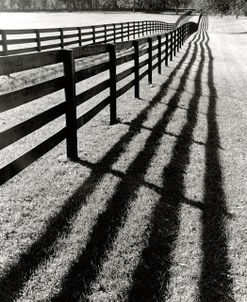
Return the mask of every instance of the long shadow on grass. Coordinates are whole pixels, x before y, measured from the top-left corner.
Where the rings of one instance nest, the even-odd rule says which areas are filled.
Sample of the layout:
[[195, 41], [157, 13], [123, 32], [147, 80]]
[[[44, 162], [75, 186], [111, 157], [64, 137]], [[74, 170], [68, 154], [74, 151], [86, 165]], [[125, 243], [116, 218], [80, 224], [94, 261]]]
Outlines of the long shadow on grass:
[[[129, 166], [124, 176], [115, 191], [113, 195], [107, 202], [107, 206], [103, 213], [99, 215], [90, 235], [90, 239], [80, 257], [65, 277], [62, 283], [62, 290], [51, 300], [52, 302], [65, 301], [77, 301], [89, 291], [91, 283], [95, 280], [106, 252], [110, 249], [119, 229], [126, 219], [127, 210], [131, 202], [135, 198], [139, 188], [143, 183], [145, 175], [156, 150], [159, 146], [166, 128], [178, 106], [181, 94], [186, 83], [187, 76], [190, 72], [191, 67], [198, 54], [197, 44], [195, 44], [195, 48], [190, 60], [185, 69], [184, 74], [177, 91], [172, 98], [168, 101], [167, 108], [162, 117], [155, 125], [143, 148]], [[162, 87], [160, 92], [154, 97], [160, 100], [163, 96]], [[198, 35], [197, 40], [201, 37]]]
[[163, 189], [161, 193], [161, 197], [152, 216], [152, 229], [147, 246], [143, 251], [142, 257], [133, 277], [133, 284], [129, 294], [128, 301], [164, 301], [166, 296], [170, 279], [170, 270], [172, 262], [172, 253], [175, 247], [180, 225], [180, 220], [179, 222], [181, 204], [184, 203], [185, 195], [184, 179], [186, 175], [186, 169], [190, 162], [190, 149], [193, 142], [193, 131], [197, 124], [198, 116], [198, 109], [201, 90], [201, 81], [203, 68], [205, 63], [204, 32], [201, 31], [202, 38], [199, 44], [200, 54], [199, 52], [200, 60], [194, 83], [195, 87], [194, 95], [189, 101], [187, 116], [187, 122], [185, 123], [173, 148], [171, 161], [165, 168], [163, 172]]
[[207, 34], [207, 40], [206, 47], [209, 59], [208, 74], [209, 102], [207, 114], [208, 134], [206, 142], [206, 154], [204, 198], [203, 202], [205, 207], [201, 219], [203, 228], [202, 233], [202, 250], [203, 254], [202, 263], [202, 270], [199, 284], [200, 294], [200, 301], [204, 302], [225, 301], [233, 301], [232, 284], [232, 278], [230, 272], [231, 267], [228, 258], [228, 253], [226, 227], [226, 218], [224, 214], [227, 210], [226, 201], [223, 185], [223, 180], [219, 149], [220, 141], [219, 132], [216, 117], [217, 91], [214, 85], [214, 70], [212, 52], [208, 45], [209, 39]]
[[[90, 175], [72, 196], [67, 200], [65, 202], [60, 212], [47, 222], [46, 228], [40, 238], [29, 247], [29, 249], [20, 255], [18, 263], [11, 266], [3, 275], [0, 281], [0, 293], [1, 301], [12, 301], [23, 287], [25, 283], [30, 277], [33, 271], [54, 253], [55, 243], [60, 235], [69, 233], [71, 224], [73, 219], [80, 210], [82, 205], [86, 203], [86, 197], [93, 193], [95, 186], [101, 181], [108, 170], [121, 155], [124, 151], [126, 147], [141, 130], [142, 125], [147, 119], [149, 112], [160, 100], [166, 93], [167, 89], [172, 82], [175, 76], [184, 63], [190, 52], [189, 51], [193, 44], [193, 39], [189, 44], [186, 52], [181, 59], [179, 63], [170, 75], [169, 79], [163, 84], [158, 93], [144, 110], [132, 121], [132, 125], [127, 133], [121, 137], [119, 141], [114, 145], [96, 165], [95, 168]], [[123, 185], [122, 190], [126, 190], [127, 193], [130, 190], [127, 185]], [[104, 226], [104, 215], [103, 218], [99, 218]], [[88, 246], [93, 248], [93, 240]], [[66, 292], [66, 284], [63, 284], [64, 288], [63, 292]], [[94, 233], [98, 233], [96, 225]], [[94, 269], [91, 275], [95, 275]], [[72, 297], [68, 300], [72, 302]], [[100, 241], [99, 245], [104, 243]], [[93, 279], [93, 277], [88, 277], [89, 279]], [[194, 61], [195, 54], [193, 58]], [[168, 112], [166, 116], [168, 117]]]

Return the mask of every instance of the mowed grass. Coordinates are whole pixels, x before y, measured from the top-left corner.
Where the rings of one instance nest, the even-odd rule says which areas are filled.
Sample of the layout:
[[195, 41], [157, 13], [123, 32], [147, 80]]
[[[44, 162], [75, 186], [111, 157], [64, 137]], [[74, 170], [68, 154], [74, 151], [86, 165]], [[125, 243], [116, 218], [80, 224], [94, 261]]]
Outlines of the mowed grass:
[[0, 12], [0, 29], [42, 28], [65, 27], [72, 27], [93, 25], [100, 24], [115, 23], [135, 21], [150, 20], [154, 20], [174, 23], [179, 16], [175, 14], [169, 14], [165, 13], [155, 14], [142, 13], [138, 12], [137, 13], [125, 12], [79, 12], [47, 13], [42, 12], [38, 13], [10, 13]]
[[[174, 23], [178, 19], [178, 15], [170, 13], [150, 14], [143, 13], [121, 12], [77, 12], [47, 13], [43, 12], [37, 13], [0, 13], [0, 29], [12, 29], [57, 28], [73, 27], [117, 23], [124, 22], [153, 20]], [[31, 43], [19, 44], [18, 43], [12, 44], [8, 44], [8, 50], [10, 51], [15, 49], [32, 48], [37, 46], [35, 42]], [[20, 35], [7, 35], [7, 40], [16, 39], [35, 38], [35, 34], [24, 34]], [[46, 46], [52, 44], [60, 44], [60, 38], [41, 42], [42, 46]], [[59, 33], [42, 33], [41, 38], [52, 36], [59, 36]], [[75, 41], [75, 38], [66, 38], [66, 42]], [[75, 29], [71, 31], [67, 32], [67, 34], [77, 34]], [[84, 39], [92, 38], [90, 34], [84, 37]], [[79, 42], [69, 47], [74, 47], [79, 46]], [[186, 20], [190, 19], [192, 17], [188, 16]]]
[[[244, 85], [236, 77], [233, 87], [227, 80], [228, 66], [234, 69], [233, 65], [222, 65], [220, 45], [212, 28], [224, 25], [215, 17], [208, 33], [206, 20], [198, 34], [192, 36], [168, 67], [163, 66], [161, 77], [154, 71], [154, 85], [148, 85], [146, 77], [141, 83], [141, 100], [133, 99], [133, 89], [118, 99], [118, 124], [109, 127], [109, 108], [105, 109], [93, 120], [78, 131], [79, 162], [71, 162], [66, 159], [64, 142], [0, 188], [1, 205], [0, 256], [1, 269], [0, 288], [1, 301], [114, 301], [246, 301], [246, 255], [244, 251], [246, 228], [246, 207], [244, 203], [246, 177], [243, 161], [246, 143], [245, 132], [246, 121], [243, 101]], [[30, 115], [64, 100], [63, 92], [59, 92], [3, 116], [4, 130]], [[63, 125], [65, 119], [61, 119], [5, 151], [2, 162], [7, 162]], [[4, 84], [6, 91], [15, 85], [28, 85], [28, 75], [33, 75], [34, 82], [38, 75], [30, 72], [23, 80], [17, 75]], [[92, 85], [108, 75], [104, 74], [90, 80], [86, 86]], [[230, 47], [223, 57], [224, 61], [233, 55]], [[38, 80], [44, 80], [46, 73], [41, 73]], [[228, 83], [228, 91], [222, 84], [222, 80]], [[79, 110], [88, 110], [89, 106]]]

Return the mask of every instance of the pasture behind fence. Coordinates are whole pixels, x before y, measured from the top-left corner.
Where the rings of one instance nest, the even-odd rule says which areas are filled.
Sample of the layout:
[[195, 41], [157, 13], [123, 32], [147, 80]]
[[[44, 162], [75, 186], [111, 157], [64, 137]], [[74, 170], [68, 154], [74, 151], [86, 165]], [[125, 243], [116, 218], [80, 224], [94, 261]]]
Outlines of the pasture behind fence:
[[[97, 44], [84, 47], [79, 47], [72, 50], [61, 50], [12, 56], [0, 57], [0, 75], [5, 75], [59, 63], [64, 63], [64, 75], [57, 78], [15, 91], [0, 96], [0, 113], [4, 112], [28, 103], [62, 89], [65, 89], [65, 101], [15, 126], [0, 133], [0, 151], [59, 117], [65, 115], [67, 125], [34, 148], [12, 162], [0, 169], [0, 184], [4, 183], [24, 169], [65, 139], [67, 148], [67, 157], [73, 160], [78, 160], [77, 131], [107, 106], [110, 105], [110, 124], [115, 124], [117, 120], [117, 99], [133, 87], [135, 97], [140, 98], [140, 81], [148, 75], [148, 82], [152, 83], [153, 70], [157, 68], [160, 74], [163, 61], [167, 65], [189, 36], [198, 29], [198, 23], [188, 22], [174, 30], [164, 34], [111, 44]], [[90, 56], [108, 53], [109, 59], [96, 66], [81, 70], [75, 70], [75, 60]], [[75, 85], [103, 72], [109, 72], [109, 77], [97, 84], [77, 94]], [[110, 91], [108, 95], [102, 99], [90, 110], [77, 117], [77, 107], [106, 90]], [[127, 49], [131, 52], [117, 57], [117, 50]], [[128, 68], [123, 70], [118, 67], [127, 63]], [[117, 84], [124, 80], [128, 81], [119, 88]], [[126, 79], [131, 75], [135, 77], [131, 80]]]
[[169, 31], [173, 30], [179, 26], [183, 19], [192, 14], [190, 10], [179, 17], [175, 23], [169, 23], [158, 21], [138, 21], [119, 23], [107, 24], [91, 26], [58, 28], [32, 29], [0, 29], [0, 56], [12, 55], [16, 54], [45, 51], [53, 49], [63, 49], [67, 47], [78, 47], [99, 43], [114, 43], [138, 38], [147, 35], [151, 35], [155, 33]]

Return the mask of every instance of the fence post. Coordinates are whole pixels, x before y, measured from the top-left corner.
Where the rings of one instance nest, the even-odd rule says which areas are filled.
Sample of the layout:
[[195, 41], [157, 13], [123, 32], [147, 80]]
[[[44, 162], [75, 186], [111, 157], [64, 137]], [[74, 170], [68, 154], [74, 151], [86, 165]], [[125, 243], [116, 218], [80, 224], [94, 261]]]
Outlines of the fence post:
[[158, 73], [161, 74], [161, 61], [162, 63], [161, 58], [162, 60], [161, 55], [161, 50], [162, 52], [161, 45], [161, 35], [156, 36], [158, 37]]
[[136, 39], [133, 43], [134, 49], [134, 66], [135, 82], [135, 98], [140, 98], [139, 79], [139, 41], [137, 40]]
[[133, 39], [135, 39], [135, 20], [133, 23]]
[[60, 30], [59, 28], [60, 34], [61, 48], [62, 50], [64, 47], [64, 42], [63, 29], [61, 28]]
[[78, 27], [78, 40], [79, 46], [82, 46], [82, 42], [81, 33], [81, 29], [82, 28]]
[[183, 45], [184, 33], [183, 35], [184, 30], [183, 32], [184, 25], [182, 25], [181, 28], [181, 48]]
[[35, 30], [36, 35], [37, 45], [37, 49], [40, 53], [41, 49], [41, 46], [40, 33], [38, 29]]
[[116, 42], [116, 26], [114, 23], [113, 25], [114, 39], [113, 40], [115, 44]]
[[1, 30], [2, 40], [2, 47], [3, 55], [8, 55], [7, 39], [7, 36], [5, 31], [3, 30]]
[[171, 35], [170, 44], [170, 61], [174, 60], [173, 59], [173, 33], [171, 30], [170, 35]]
[[116, 48], [115, 44], [108, 44], [109, 59], [110, 65], [109, 71], [110, 73], [110, 125], [116, 124], [117, 120], [116, 105], [116, 97], [117, 99], [116, 92]]
[[120, 40], [124, 41], [124, 36], [123, 23], [121, 23], [121, 33], [122, 39]]
[[106, 44], [107, 42], [107, 27], [108, 26], [104, 25], [104, 38]]
[[64, 50], [63, 55], [64, 53], [63, 65], [64, 63], [65, 83], [65, 87], [66, 109], [66, 131], [67, 129], [66, 137], [67, 157], [74, 161], [78, 159], [77, 133], [77, 124], [76, 109], [75, 86], [75, 68], [73, 50]]
[[130, 40], [130, 23], [128, 21], [127, 26], [128, 40]]
[[177, 41], [176, 28], [173, 32], [174, 36], [174, 49], [173, 47], [174, 52], [174, 56], [176, 56], [176, 41]]
[[180, 50], [181, 46], [181, 27], [179, 27], [178, 30], [179, 37], [178, 42], [178, 52]]
[[152, 84], [152, 38], [150, 38], [152, 37], [148, 38], [148, 80], [149, 84]]
[[96, 41], [95, 36], [95, 26], [92, 26], [92, 37], [93, 43], [94, 45]]
[[182, 46], [184, 44], [185, 40], [185, 23], [182, 27]]
[[182, 27], [180, 27], [180, 49], [182, 46]]
[[180, 39], [180, 35], [179, 28], [177, 30], [177, 52], [179, 52]]
[[165, 57], [166, 55], [165, 59], [165, 63], [167, 67], [168, 66], [168, 62], [169, 56], [168, 58], [169, 54], [169, 48], [168, 44], [169, 36], [168, 34], [165, 34], [166, 42], [165, 40], [166, 48]]

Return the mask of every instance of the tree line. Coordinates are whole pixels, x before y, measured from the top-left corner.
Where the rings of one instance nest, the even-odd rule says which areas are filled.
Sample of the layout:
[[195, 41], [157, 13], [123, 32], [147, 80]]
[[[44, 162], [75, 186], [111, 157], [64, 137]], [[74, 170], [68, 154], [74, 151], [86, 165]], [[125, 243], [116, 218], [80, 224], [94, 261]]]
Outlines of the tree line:
[[0, 0], [0, 11], [47, 11], [51, 10], [56, 11], [62, 10], [69, 11], [98, 10], [123, 10], [150, 11], [170, 9], [175, 9], [178, 11], [179, 8], [188, 6], [191, 2], [191, 0]]
[[197, 9], [198, 10], [202, 10], [208, 13], [234, 14], [238, 15], [243, 14], [247, 15], [247, 0], [0, 0], [0, 10], [3, 11], [70, 11], [97, 10], [123, 10], [146, 11], [157, 11], [169, 9], [175, 9], [177, 13], [179, 9], [188, 7]]
[[194, 0], [193, 2], [193, 6], [197, 9], [199, 9], [209, 13], [232, 14], [234, 14], [237, 16], [241, 14], [246, 15], [247, 15], [247, 0]]

